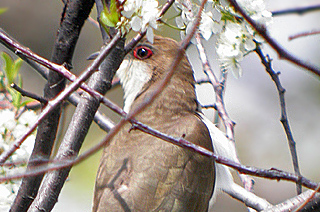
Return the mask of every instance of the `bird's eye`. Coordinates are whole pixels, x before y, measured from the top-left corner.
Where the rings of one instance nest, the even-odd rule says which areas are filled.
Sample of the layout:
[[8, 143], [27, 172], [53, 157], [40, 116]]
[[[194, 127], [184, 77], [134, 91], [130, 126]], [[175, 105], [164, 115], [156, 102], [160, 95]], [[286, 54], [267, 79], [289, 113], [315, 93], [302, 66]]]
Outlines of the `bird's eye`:
[[146, 59], [152, 56], [153, 53], [151, 49], [145, 46], [139, 46], [135, 48], [133, 52], [135, 58], [139, 59], [141, 60]]

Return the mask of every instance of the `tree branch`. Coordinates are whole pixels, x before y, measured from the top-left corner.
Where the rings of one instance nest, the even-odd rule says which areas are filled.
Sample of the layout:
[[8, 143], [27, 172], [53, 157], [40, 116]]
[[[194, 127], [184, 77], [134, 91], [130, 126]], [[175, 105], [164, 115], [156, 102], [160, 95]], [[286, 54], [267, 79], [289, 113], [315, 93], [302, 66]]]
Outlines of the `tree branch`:
[[273, 16], [285, 15], [290, 14], [294, 14], [303, 15], [304, 13], [311, 12], [318, 10], [320, 10], [320, 5], [312, 5], [310, 6], [296, 8], [280, 10], [271, 12]]
[[[296, 142], [295, 142], [291, 131], [290, 126], [287, 115], [286, 108], [285, 98], [284, 93], [285, 95], [285, 90], [282, 86], [280, 81], [279, 76], [280, 73], [275, 73], [271, 65], [271, 60], [268, 58], [264, 56], [260, 47], [258, 45], [255, 51], [258, 55], [260, 58], [261, 62], [265, 67], [266, 72], [270, 75], [271, 78], [274, 82], [278, 91], [280, 103], [281, 113], [281, 117], [280, 121], [282, 124], [285, 131], [287, 137], [290, 150], [293, 164], [296, 175], [300, 176], [301, 174], [300, 172], [298, 158], [296, 148]], [[297, 182], [296, 189], [299, 195], [302, 191], [301, 185]]]
[[[51, 61], [60, 64], [66, 63], [71, 68], [71, 61], [76, 44], [82, 27], [93, 5], [93, 1], [84, 1], [68, 1], [65, 5], [54, 47], [52, 54]], [[51, 153], [57, 130], [61, 111], [61, 102], [40, 122], [38, 129], [35, 143], [33, 151], [30, 157], [31, 160], [38, 157], [49, 158]], [[24, 178], [19, 189], [18, 193], [10, 210], [12, 212], [17, 211], [21, 212], [27, 210], [37, 194], [41, 182], [44, 176], [42, 175], [32, 177]], [[65, 87], [65, 82], [64, 77], [53, 71], [49, 71], [48, 81], [45, 87], [44, 96], [45, 99], [52, 99], [62, 91]], [[35, 166], [36, 164], [29, 163], [28, 168]]]
[[24, 90], [14, 83], [13, 83], [9, 86], [14, 89], [18, 92], [23, 96], [28, 97], [32, 99], [36, 100], [43, 104], [46, 104], [47, 102], [48, 101], [44, 98], [35, 94], [36, 93], [32, 93]]
[[[133, 123], [135, 128], [142, 131], [172, 143], [179, 146], [189, 149], [207, 157], [211, 157], [217, 162], [232, 168], [242, 173], [264, 178], [275, 180], [284, 180], [294, 182], [300, 182], [304, 186], [311, 189], [316, 189], [320, 184], [311, 181], [305, 177], [296, 175], [291, 173], [274, 168], [268, 169], [261, 169], [254, 167], [246, 166], [236, 162], [230, 160], [230, 159], [219, 156], [208, 150], [200, 146], [194, 144], [188, 141], [183, 138], [176, 138], [165, 134], [151, 128], [132, 118], [129, 122]], [[110, 131], [103, 140], [93, 147], [82, 154], [75, 158], [71, 158], [57, 161], [52, 161], [46, 166], [40, 166], [36, 167], [31, 171], [23, 174], [4, 177], [0, 178], [0, 182], [7, 181], [7, 180], [20, 178], [26, 174], [29, 175], [35, 175], [49, 171], [55, 170], [68, 167], [79, 163], [86, 159], [98, 151], [108, 143], [123, 125], [127, 122], [127, 118], [123, 118]], [[102, 97], [102, 104], [109, 101], [106, 97]], [[126, 113], [122, 111], [124, 117], [126, 117]]]
[[261, 35], [264, 39], [278, 54], [281, 59], [285, 59], [309, 71], [314, 74], [318, 77], [320, 77], [320, 68], [314, 65], [304, 61], [291, 54], [276, 41], [276, 40], [269, 36], [269, 34], [266, 29], [265, 26], [258, 24], [254, 21], [252, 19], [239, 5], [236, 0], [229, 0], [230, 4], [234, 7], [235, 11], [239, 12], [246, 21]]
[[[296, 210], [298, 206], [302, 204], [302, 203], [310, 198], [314, 192], [315, 191], [309, 190], [306, 191], [297, 196], [287, 200], [279, 204], [266, 209], [261, 212], [273, 212], [277, 211], [282, 212], [296, 211], [303, 212], [310, 212], [319, 211], [320, 207], [319, 200], [320, 194], [318, 193], [317, 192], [314, 198], [312, 198], [311, 202], [303, 208], [299, 210]], [[316, 202], [316, 204], [312, 204], [312, 203]], [[314, 207], [311, 207], [311, 203], [313, 206]]]
[[320, 30], [311, 30], [313, 31], [303, 32], [293, 35], [289, 36], [289, 41], [291, 41], [291, 40], [303, 37], [311, 36], [312, 35], [316, 35], [320, 34]]
[[[100, 104], [100, 100], [84, 92], [70, 123], [64, 138], [61, 144], [55, 159], [60, 160], [71, 158], [77, 156], [96, 112]], [[98, 72], [94, 73], [90, 79], [88, 86], [103, 95], [111, 88], [111, 81], [124, 56], [123, 45], [124, 47], [124, 40], [121, 40], [109, 54], [101, 65]], [[58, 199], [58, 197], [71, 169], [71, 166], [64, 169], [61, 169], [48, 173], [39, 193], [34, 203], [34, 208], [43, 211], [51, 211]]]

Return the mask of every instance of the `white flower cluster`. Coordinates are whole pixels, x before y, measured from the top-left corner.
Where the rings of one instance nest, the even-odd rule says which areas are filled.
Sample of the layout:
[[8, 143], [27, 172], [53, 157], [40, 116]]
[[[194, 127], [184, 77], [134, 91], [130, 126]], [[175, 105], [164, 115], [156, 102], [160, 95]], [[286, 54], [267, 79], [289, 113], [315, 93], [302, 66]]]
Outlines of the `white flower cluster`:
[[[256, 46], [255, 42], [262, 42], [252, 29], [243, 19], [238, 17], [238, 14], [234, 11], [232, 7], [229, 7], [228, 2], [224, 0], [220, 0], [220, 2], [211, 0], [207, 2], [202, 14], [199, 31], [204, 39], [209, 40], [212, 35], [217, 35], [217, 42], [215, 45], [216, 50], [222, 69], [232, 71], [235, 77], [240, 77], [242, 73], [239, 63], [243, 58], [243, 56], [254, 50]], [[237, 0], [238, 4], [245, 10], [248, 15], [259, 24], [267, 26], [271, 23], [272, 19], [271, 13], [265, 9], [265, 5], [263, 0]], [[179, 28], [185, 28], [185, 31], [181, 33], [182, 39], [189, 31], [193, 21], [199, 9], [199, 5], [195, 4], [190, 6], [186, 5], [186, 1], [176, 1], [175, 8], [182, 14], [176, 18], [176, 23]]]
[[255, 49], [256, 45], [254, 41], [254, 36], [247, 32], [245, 24], [236, 23], [227, 21], [225, 27], [223, 31], [218, 38], [216, 49], [217, 54], [219, 57], [222, 68], [232, 72], [237, 79], [242, 75], [242, 71], [241, 67], [239, 63], [243, 58], [244, 55], [251, 51]]
[[[209, 40], [212, 34], [215, 34], [220, 32], [222, 28], [222, 26], [220, 23], [221, 18], [221, 14], [219, 10], [218, 10], [213, 6], [213, 2], [208, 2], [205, 8], [202, 13], [201, 21], [200, 23], [199, 30], [202, 36], [207, 40]], [[184, 5], [188, 2], [180, 1], [175, 1], [174, 7], [177, 11], [181, 13], [181, 15], [175, 18], [176, 23], [179, 28], [184, 29], [185, 27], [185, 30], [181, 32], [181, 35], [182, 39], [190, 32], [192, 25], [197, 14], [199, 10], [199, 6], [197, 4], [189, 5]], [[192, 8], [191, 10], [189, 9]]]
[[159, 12], [158, 5], [158, 1], [154, 0], [124, 0], [123, 6], [123, 10], [121, 12], [121, 18], [119, 24], [118, 22], [118, 27], [122, 30], [127, 30], [131, 28], [135, 31], [147, 30], [146, 36], [149, 41], [152, 42], [154, 37], [153, 29], [157, 29], [157, 20]]
[[[23, 135], [26, 131], [29, 126], [36, 120], [37, 116], [35, 112], [31, 110], [28, 110], [22, 113], [18, 119], [15, 119], [15, 113], [9, 109], [0, 110], [0, 154], [5, 151], [9, 149], [10, 144], [15, 140]], [[35, 137], [32, 133], [23, 143], [7, 161], [15, 164], [11, 166], [4, 166], [0, 167], [0, 176], [5, 177], [3, 176], [11, 175], [18, 172], [23, 170], [30, 155], [32, 151], [33, 146], [35, 139]], [[0, 211], [9, 211], [11, 205], [14, 199], [19, 187], [21, 180], [11, 180], [11, 181], [0, 184]]]

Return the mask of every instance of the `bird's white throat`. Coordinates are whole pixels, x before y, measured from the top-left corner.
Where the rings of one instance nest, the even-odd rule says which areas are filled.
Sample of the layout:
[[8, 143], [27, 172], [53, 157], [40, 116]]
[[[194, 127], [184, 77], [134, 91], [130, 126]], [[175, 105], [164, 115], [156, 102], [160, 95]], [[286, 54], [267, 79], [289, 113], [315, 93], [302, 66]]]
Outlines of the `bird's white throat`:
[[121, 64], [116, 74], [119, 78], [123, 88], [124, 92], [124, 111], [128, 113], [133, 102], [137, 96], [141, 91], [144, 85], [151, 79], [152, 75], [151, 71], [147, 64], [145, 62], [138, 60], [132, 59], [134, 60], [125, 59]]

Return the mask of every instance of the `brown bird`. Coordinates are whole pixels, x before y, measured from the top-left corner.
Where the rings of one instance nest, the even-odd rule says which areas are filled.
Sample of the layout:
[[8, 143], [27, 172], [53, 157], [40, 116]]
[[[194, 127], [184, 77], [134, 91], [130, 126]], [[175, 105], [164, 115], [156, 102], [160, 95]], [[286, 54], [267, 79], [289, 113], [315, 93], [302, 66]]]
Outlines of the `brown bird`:
[[[128, 122], [118, 133], [104, 150], [97, 175], [95, 188], [93, 208], [93, 212], [115, 211], [208, 211], [209, 201], [213, 193], [215, 181], [215, 167], [213, 159], [167, 142], [137, 130], [131, 130], [131, 126]], [[182, 137], [191, 142], [213, 151], [212, 143], [209, 131], [200, 114], [195, 93], [195, 82], [192, 69], [185, 55], [164, 90], [145, 110], [134, 118], [157, 130], [174, 137]], [[144, 38], [125, 59], [117, 73], [123, 87], [125, 103], [124, 110], [128, 112], [138, 107], [149, 97], [169, 70], [170, 65], [178, 53], [178, 43], [171, 39], [156, 36], [152, 45]]]

